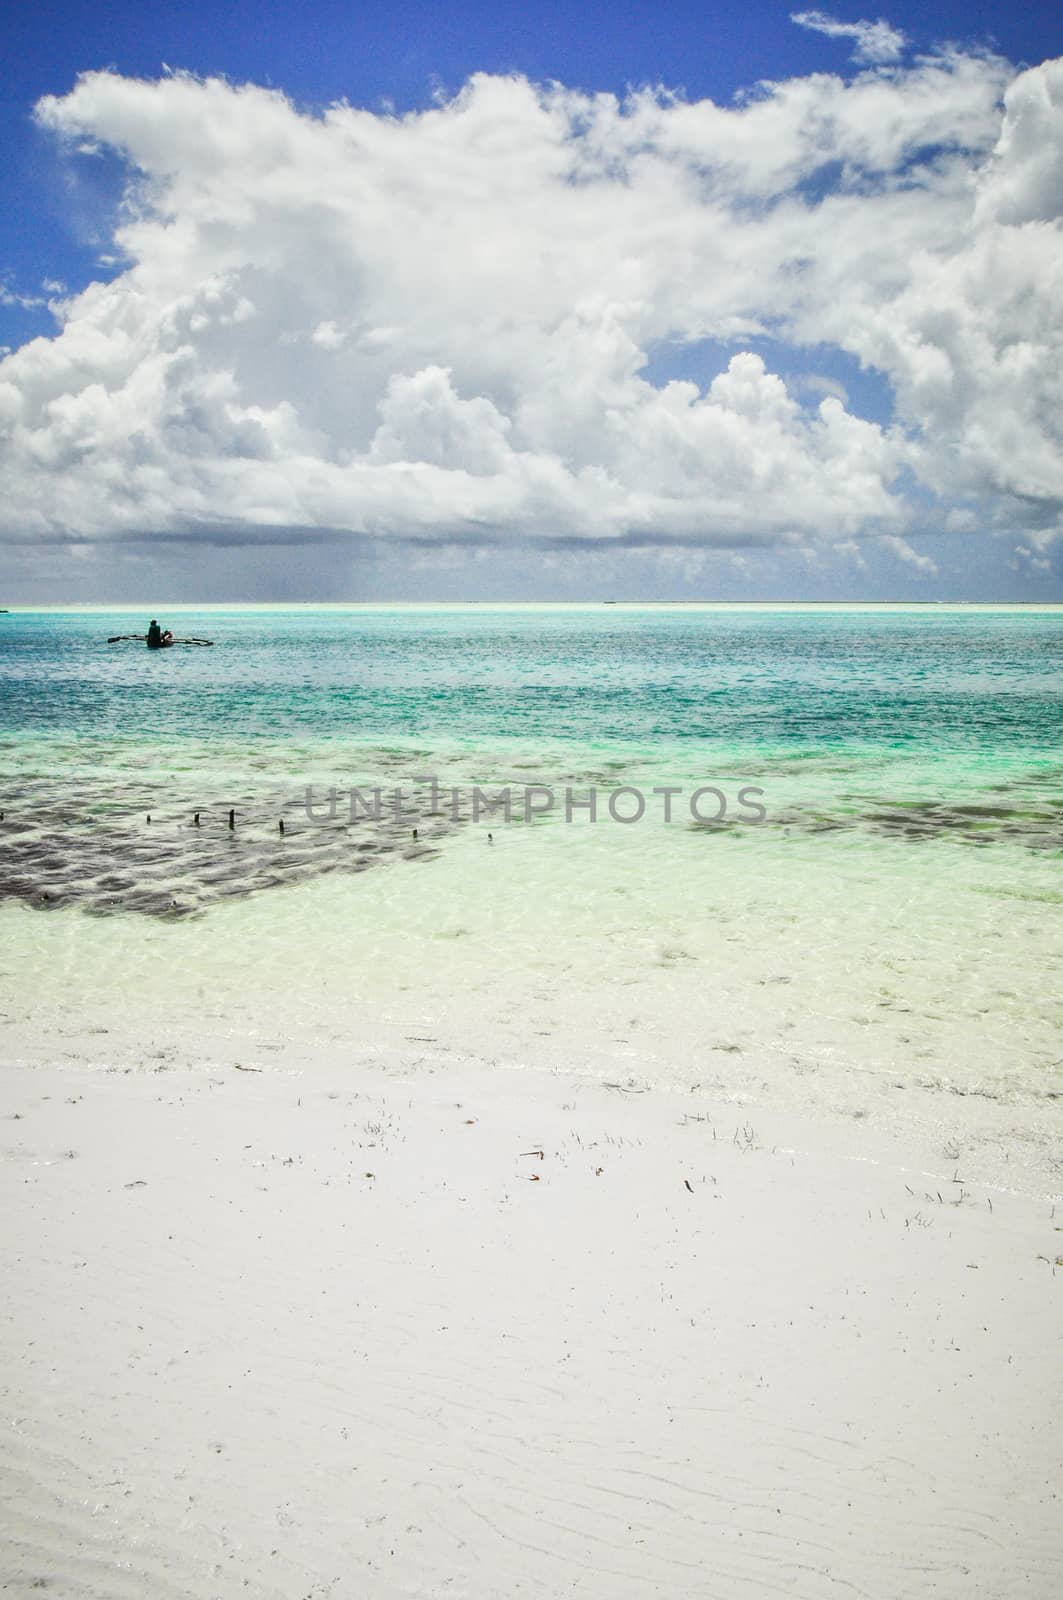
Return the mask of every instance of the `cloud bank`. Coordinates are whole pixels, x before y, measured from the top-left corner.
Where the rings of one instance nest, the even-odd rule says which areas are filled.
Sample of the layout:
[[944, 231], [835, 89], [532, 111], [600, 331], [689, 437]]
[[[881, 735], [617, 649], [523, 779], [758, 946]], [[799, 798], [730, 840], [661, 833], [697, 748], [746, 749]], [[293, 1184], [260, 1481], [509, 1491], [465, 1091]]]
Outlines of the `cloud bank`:
[[[201, 538], [252, 542], [346, 536], [397, 543], [822, 548], [872, 536], [916, 567], [931, 565], [905, 542], [938, 497], [937, 526], [1017, 528], [1037, 559], [1058, 530], [1063, 502], [1063, 247], [1063, 60], [1018, 73], [997, 57], [948, 51], [898, 67], [902, 38], [883, 23], [842, 25], [803, 12], [804, 25], [851, 36], [868, 68], [847, 81], [826, 73], [762, 86], [729, 107], [646, 89], [623, 100], [510, 77], [474, 76], [455, 98], [402, 117], [339, 105], [311, 114], [272, 90], [176, 74], [151, 83], [97, 71], [35, 113], [71, 152], [116, 151], [130, 179], [114, 238], [118, 276], [52, 304], [61, 327], [0, 361], [0, 535], [14, 541]], [[791, 349], [844, 353], [889, 381], [893, 417], [860, 417], [827, 378], [801, 397], [771, 368]], [[706, 341], [728, 352], [705, 382], [650, 380], [670, 353]]]

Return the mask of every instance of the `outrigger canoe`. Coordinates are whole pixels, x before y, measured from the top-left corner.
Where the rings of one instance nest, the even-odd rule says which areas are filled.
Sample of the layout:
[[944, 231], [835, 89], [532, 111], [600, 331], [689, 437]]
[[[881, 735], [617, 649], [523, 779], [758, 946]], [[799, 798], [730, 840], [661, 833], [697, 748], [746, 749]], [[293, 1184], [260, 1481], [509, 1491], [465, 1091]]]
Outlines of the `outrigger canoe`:
[[168, 648], [175, 645], [188, 645], [209, 647], [213, 645], [213, 641], [196, 637], [186, 638], [175, 638], [171, 633], [167, 632], [162, 634], [157, 642], [149, 640], [148, 635], [135, 635], [113, 636], [107, 639], [107, 644], [113, 644], [119, 642], [135, 642], [147, 644], [148, 648], [153, 649]]

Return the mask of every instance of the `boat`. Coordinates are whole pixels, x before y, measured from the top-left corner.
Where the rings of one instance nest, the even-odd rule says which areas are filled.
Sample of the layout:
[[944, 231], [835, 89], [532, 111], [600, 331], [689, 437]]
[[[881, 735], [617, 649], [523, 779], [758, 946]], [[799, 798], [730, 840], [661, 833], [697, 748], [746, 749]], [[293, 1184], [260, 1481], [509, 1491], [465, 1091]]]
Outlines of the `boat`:
[[110, 645], [120, 642], [135, 642], [147, 645], [149, 649], [165, 649], [177, 645], [212, 647], [213, 641], [197, 637], [179, 638], [174, 636], [170, 630], [162, 631], [155, 626], [154, 635], [151, 629], [146, 635], [127, 635], [109, 636], [106, 642]]

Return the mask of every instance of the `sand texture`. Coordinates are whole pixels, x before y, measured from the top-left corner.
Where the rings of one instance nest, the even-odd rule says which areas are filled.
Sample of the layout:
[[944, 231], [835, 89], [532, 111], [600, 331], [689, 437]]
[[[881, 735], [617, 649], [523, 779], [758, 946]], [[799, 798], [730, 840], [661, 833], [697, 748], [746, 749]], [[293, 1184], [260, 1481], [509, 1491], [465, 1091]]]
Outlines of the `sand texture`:
[[453, 1071], [406, 1076], [289, 1056], [261, 1070], [107, 1072], [84, 1066], [6, 1066], [0, 1074], [3, 1421], [0, 1583], [6, 1593], [86, 1597], [282, 1597], [287, 1600], [706, 1597], [1053, 1600], [1063, 1592], [1059, 1459], [1063, 1231], [1051, 1200], [974, 1185], [944, 1156], [933, 1172], [840, 1140], [732, 1105], [536, 1072]]

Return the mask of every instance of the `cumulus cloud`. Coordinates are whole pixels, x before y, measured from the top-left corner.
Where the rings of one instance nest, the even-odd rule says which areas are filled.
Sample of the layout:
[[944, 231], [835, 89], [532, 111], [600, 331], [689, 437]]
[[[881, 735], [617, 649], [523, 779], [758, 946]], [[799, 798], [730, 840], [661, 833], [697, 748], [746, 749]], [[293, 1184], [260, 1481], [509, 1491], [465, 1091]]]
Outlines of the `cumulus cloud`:
[[842, 22], [819, 10], [809, 10], [790, 15], [795, 24], [832, 38], [842, 38], [854, 41], [853, 57], [859, 62], [869, 64], [889, 64], [899, 60], [906, 44], [905, 35], [882, 19], [872, 22], [862, 20], [851, 23]]
[[[100, 71], [37, 106], [38, 121], [68, 145], [116, 151], [131, 175], [114, 238], [118, 275], [51, 304], [62, 326], [0, 360], [1, 534], [20, 539], [224, 538], [267, 542], [279, 536], [532, 546], [843, 547], [868, 534], [927, 571], [906, 541], [912, 476], [940, 495], [1027, 529], [1056, 524], [1063, 501], [1058, 161], [1063, 141], [1059, 62], [1016, 76], [1000, 59], [947, 52], [905, 68], [768, 84], [729, 108], [646, 89], [623, 99], [476, 75], [454, 99], [402, 117], [338, 105], [310, 115], [275, 91], [176, 74], [151, 83]], [[771, 370], [791, 345], [838, 348], [889, 379], [896, 416], [861, 418], [836, 384], [821, 399]], [[701, 381], [649, 381], [649, 360], [660, 352], [711, 340], [728, 348], [722, 368]]]

